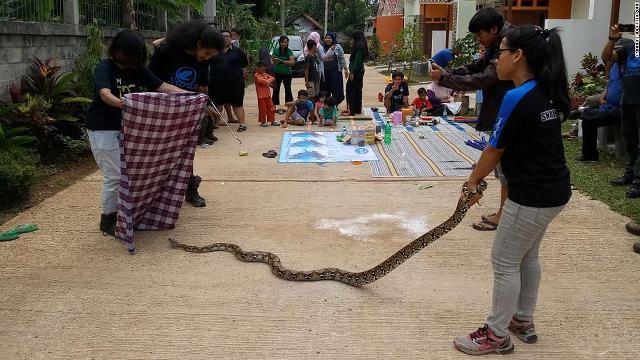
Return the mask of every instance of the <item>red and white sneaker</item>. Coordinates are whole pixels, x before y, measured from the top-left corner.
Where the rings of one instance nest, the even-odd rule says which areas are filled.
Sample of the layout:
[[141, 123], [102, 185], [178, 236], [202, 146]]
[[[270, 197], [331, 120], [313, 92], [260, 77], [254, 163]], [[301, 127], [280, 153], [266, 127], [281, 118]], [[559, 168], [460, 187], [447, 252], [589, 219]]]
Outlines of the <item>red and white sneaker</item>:
[[534, 325], [533, 321], [520, 321], [514, 316], [512, 319], [508, 328], [512, 332], [522, 341], [528, 343], [535, 343], [537, 340], [537, 336]]
[[512, 353], [514, 349], [514, 346], [509, 336], [503, 337], [497, 337], [486, 323], [484, 326], [466, 336], [459, 336], [454, 339], [454, 344], [457, 349], [467, 354], [474, 355], [481, 355], [495, 353], [502, 355]]

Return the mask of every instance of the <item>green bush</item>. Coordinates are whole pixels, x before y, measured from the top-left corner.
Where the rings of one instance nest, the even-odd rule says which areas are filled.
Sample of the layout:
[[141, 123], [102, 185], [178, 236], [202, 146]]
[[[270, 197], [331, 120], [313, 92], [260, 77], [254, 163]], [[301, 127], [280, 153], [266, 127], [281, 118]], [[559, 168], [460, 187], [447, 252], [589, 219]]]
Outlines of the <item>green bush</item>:
[[0, 209], [5, 209], [13, 206], [19, 202], [28, 198], [30, 189], [37, 179], [38, 173], [37, 163], [38, 159], [34, 153], [18, 147], [0, 150]]

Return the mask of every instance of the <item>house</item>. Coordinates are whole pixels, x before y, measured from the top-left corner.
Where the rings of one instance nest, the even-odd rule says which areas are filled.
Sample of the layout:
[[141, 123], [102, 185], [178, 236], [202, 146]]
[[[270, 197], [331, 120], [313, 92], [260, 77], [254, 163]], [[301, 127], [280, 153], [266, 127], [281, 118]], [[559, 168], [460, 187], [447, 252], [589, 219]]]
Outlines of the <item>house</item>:
[[322, 35], [324, 32], [324, 27], [316, 20], [308, 14], [302, 14], [294, 20], [291, 23], [295, 30], [297, 35], [301, 37], [305, 44], [308, 38], [308, 37], [311, 32], [317, 32]]

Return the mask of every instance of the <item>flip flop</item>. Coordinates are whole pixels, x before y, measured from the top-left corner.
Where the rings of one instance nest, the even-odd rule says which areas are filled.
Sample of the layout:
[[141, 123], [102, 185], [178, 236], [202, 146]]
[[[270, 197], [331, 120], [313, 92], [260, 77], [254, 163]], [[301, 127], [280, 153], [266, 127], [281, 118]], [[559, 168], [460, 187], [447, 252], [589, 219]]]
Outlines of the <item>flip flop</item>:
[[247, 127], [243, 125], [242, 125], [238, 128], [237, 132], [243, 132], [247, 130]]
[[277, 109], [276, 112], [276, 113], [280, 114], [284, 114], [286, 111], [285, 109], [279, 108], [281, 109]]
[[265, 157], [270, 158], [275, 158], [277, 156], [277, 152], [274, 150], [270, 150], [265, 153], [261, 154]]
[[8, 241], [17, 239], [21, 233], [22, 234], [32, 232], [38, 230], [38, 226], [34, 224], [23, 224], [25, 225], [20, 225], [13, 229], [0, 233], [0, 241]]
[[475, 230], [482, 231], [496, 231], [498, 226], [498, 224], [488, 221], [481, 221], [483, 222], [471, 224], [473, 225], [472, 226]]
[[269, 124], [265, 123], [261, 123], [261, 125], [259, 126], [264, 127], [269, 127]]

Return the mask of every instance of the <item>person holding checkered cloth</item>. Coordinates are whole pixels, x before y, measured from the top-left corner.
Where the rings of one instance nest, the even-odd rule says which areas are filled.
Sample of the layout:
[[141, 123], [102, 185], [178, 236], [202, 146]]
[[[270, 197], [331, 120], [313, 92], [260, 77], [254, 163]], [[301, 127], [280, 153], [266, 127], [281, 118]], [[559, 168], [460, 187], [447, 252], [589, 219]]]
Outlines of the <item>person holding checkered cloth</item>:
[[177, 87], [163, 82], [159, 79], [145, 67], [147, 56], [145, 41], [138, 33], [132, 30], [123, 30], [115, 36], [108, 50], [108, 58], [99, 63], [95, 72], [94, 99], [88, 111], [86, 123], [88, 136], [94, 158], [103, 175], [102, 202], [102, 214], [99, 228], [104, 233], [114, 237], [118, 202], [118, 193], [121, 174], [120, 169], [120, 145], [122, 112], [123, 104], [121, 97], [129, 93], [148, 91], [154, 91], [166, 93], [186, 92]]

